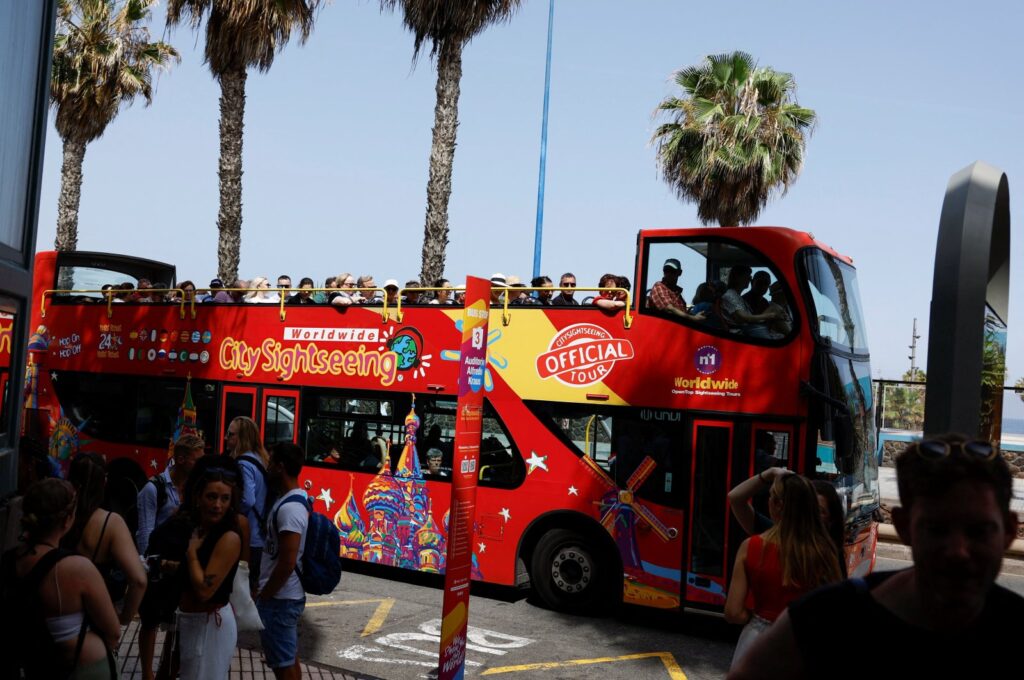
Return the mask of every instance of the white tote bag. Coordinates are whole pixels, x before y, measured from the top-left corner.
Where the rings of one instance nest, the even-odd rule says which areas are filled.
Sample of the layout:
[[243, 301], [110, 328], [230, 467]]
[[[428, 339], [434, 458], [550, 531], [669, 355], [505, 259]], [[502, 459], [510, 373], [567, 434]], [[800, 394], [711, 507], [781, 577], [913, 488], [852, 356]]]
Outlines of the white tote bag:
[[246, 561], [240, 561], [237, 568], [230, 597], [230, 603], [234, 611], [238, 631], [259, 631], [265, 629], [250, 593], [249, 566]]

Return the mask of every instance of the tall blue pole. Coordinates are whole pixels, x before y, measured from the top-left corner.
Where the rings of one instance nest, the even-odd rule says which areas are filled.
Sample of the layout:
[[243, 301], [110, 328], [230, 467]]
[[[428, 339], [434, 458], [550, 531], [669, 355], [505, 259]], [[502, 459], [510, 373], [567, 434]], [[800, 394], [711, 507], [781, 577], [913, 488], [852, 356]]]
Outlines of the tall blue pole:
[[534, 252], [533, 269], [533, 277], [540, 276], [543, 222], [544, 198], [546, 167], [546, 155], [550, 86], [554, 4], [554, 0], [549, 0], [549, 11], [546, 60], [540, 157]]

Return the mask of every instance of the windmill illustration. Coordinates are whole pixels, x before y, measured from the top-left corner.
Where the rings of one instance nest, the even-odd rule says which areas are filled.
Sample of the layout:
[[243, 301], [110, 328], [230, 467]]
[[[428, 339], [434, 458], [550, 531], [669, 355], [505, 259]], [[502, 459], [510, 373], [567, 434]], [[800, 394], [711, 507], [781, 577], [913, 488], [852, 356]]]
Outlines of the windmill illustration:
[[658, 464], [648, 455], [628, 478], [624, 489], [618, 487], [610, 476], [590, 457], [586, 456], [583, 459], [590, 469], [608, 489], [600, 501], [594, 501], [600, 508], [600, 522], [610, 533], [618, 546], [623, 559], [623, 566], [627, 569], [642, 569], [636, 538], [636, 527], [638, 519], [646, 523], [658, 537], [667, 542], [678, 535], [678, 530], [666, 526], [647, 508], [635, 496], [636, 492], [644, 483]]

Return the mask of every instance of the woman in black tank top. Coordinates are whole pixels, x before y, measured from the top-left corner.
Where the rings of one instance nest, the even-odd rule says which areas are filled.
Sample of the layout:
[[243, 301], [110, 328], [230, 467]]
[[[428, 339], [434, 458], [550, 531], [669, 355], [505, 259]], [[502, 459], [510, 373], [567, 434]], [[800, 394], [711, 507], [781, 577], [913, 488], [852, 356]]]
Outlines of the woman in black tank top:
[[178, 616], [181, 666], [180, 670], [183, 680], [221, 679], [227, 677], [237, 638], [237, 628], [229, 600], [241, 550], [241, 539], [237, 524], [241, 478], [237, 463], [229, 458], [217, 456], [200, 459], [190, 475], [183, 506], [190, 515], [194, 528], [185, 559], [181, 567], [184, 584]]

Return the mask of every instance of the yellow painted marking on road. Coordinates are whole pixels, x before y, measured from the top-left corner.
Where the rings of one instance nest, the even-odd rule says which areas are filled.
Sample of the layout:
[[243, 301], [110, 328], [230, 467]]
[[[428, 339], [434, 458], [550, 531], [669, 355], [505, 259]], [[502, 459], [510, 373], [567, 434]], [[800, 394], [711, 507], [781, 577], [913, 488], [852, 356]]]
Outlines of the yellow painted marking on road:
[[395, 602], [395, 598], [386, 598], [380, 604], [362, 632], [360, 637], [365, 637], [377, 632], [383, 625]]
[[354, 605], [380, 603], [371, 617], [360, 636], [366, 637], [380, 630], [395, 603], [395, 598], [373, 598], [370, 599], [327, 601], [307, 603], [306, 607], [322, 607], [344, 605]]
[[670, 680], [686, 680], [685, 674], [673, 655], [668, 652], [653, 652], [611, 657], [572, 660], [556, 662], [544, 662], [492, 668], [483, 671], [480, 675], [493, 675], [507, 673], [540, 670], [547, 670], [577, 666], [586, 665], [653, 658], [659, 658], [662, 662], [669, 675]]

